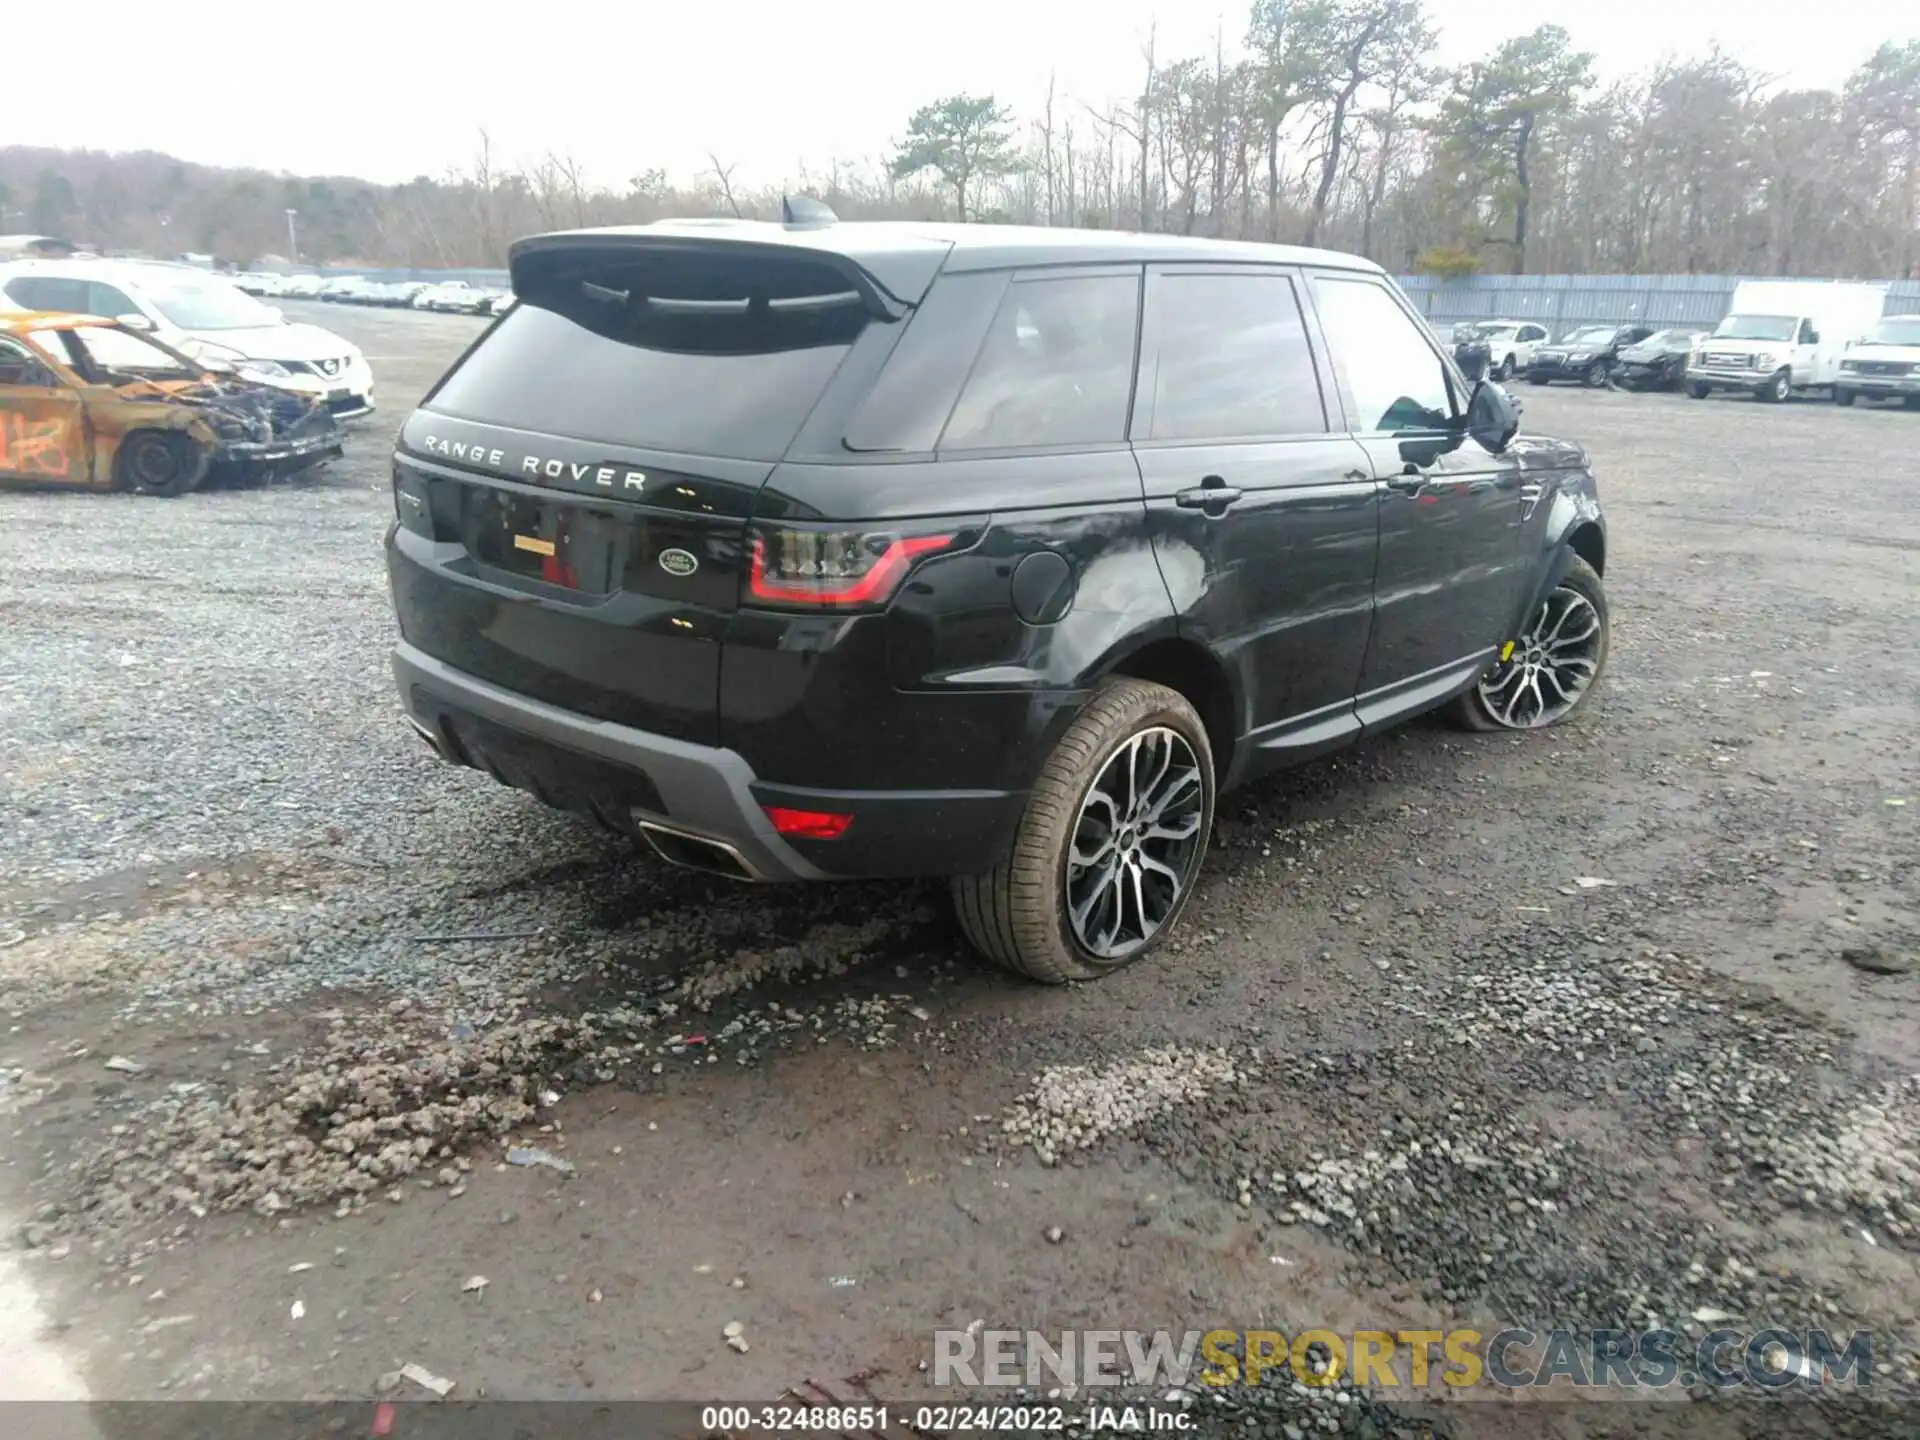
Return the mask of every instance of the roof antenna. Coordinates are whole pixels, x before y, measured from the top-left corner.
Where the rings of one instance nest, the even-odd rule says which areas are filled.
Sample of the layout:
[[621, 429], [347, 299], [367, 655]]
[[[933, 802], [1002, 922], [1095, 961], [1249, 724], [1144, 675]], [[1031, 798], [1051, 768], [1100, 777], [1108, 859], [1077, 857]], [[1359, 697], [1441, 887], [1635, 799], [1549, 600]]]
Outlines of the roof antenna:
[[782, 224], [789, 228], [812, 228], [834, 224], [838, 219], [832, 209], [823, 202], [810, 196], [802, 195], [786, 195], [782, 203]]

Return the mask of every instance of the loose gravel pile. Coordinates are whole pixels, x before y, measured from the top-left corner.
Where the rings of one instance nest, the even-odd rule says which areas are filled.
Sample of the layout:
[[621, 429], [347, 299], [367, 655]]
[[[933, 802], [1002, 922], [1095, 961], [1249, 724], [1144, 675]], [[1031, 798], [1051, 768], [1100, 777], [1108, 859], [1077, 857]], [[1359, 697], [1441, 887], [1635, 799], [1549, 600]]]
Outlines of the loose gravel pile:
[[1031, 1144], [1042, 1163], [1052, 1164], [1061, 1151], [1090, 1149], [1109, 1137], [1130, 1132], [1144, 1122], [1180, 1106], [1197, 1101], [1216, 1088], [1236, 1082], [1241, 1072], [1226, 1051], [1163, 1047], [1101, 1067], [1075, 1065], [1049, 1068], [1039, 1076], [1031, 1090], [1014, 1100], [1002, 1122], [1003, 1133], [1016, 1143]]
[[68, 1167], [59, 1188], [76, 1200], [40, 1211], [44, 1236], [69, 1227], [108, 1231], [182, 1212], [196, 1216], [248, 1209], [265, 1216], [335, 1202], [342, 1217], [413, 1177], [419, 1185], [460, 1186], [474, 1146], [530, 1127], [555, 1128], [547, 1114], [571, 1089], [614, 1083], [645, 1090], [669, 1069], [705, 1064], [755, 1065], [769, 1050], [841, 1041], [871, 1051], [895, 1045], [903, 1017], [924, 1018], [910, 995], [841, 995], [816, 1004], [761, 1002], [708, 1030], [688, 1025], [683, 1013], [706, 1016], [707, 1004], [688, 1006], [685, 986], [665, 981], [652, 1004], [512, 1021], [478, 1032], [462, 1021], [445, 1034], [407, 1001], [396, 1001], [375, 1025], [336, 1016], [327, 1041], [275, 1066], [261, 1082], [231, 1092], [199, 1082], [176, 1083], [156, 1099], [137, 1101]]

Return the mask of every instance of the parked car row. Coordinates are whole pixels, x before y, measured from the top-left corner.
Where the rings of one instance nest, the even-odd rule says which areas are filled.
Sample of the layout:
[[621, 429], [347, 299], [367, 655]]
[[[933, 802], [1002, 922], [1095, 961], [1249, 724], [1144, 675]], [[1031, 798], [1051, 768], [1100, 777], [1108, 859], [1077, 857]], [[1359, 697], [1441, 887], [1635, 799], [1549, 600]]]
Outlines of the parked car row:
[[282, 275], [246, 272], [230, 277], [240, 289], [254, 296], [314, 299], [326, 302], [486, 315], [499, 314], [511, 305], [513, 296], [506, 290], [474, 285], [464, 281], [382, 281], [360, 276]]
[[1604, 324], [1579, 325], [1552, 342], [1538, 322], [1497, 319], [1459, 324], [1453, 330], [1455, 358], [1469, 376], [1487, 375], [1504, 383], [1519, 374], [1538, 386], [1558, 381], [1635, 390], [1684, 390], [1696, 399], [1732, 389], [1771, 403], [1818, 392], [1845, 406], [1873, 398], [1899, 398], [1910, 408], [1920, 409], [1920, 316], [1882, 317], [1886, 286], [1872, 283], [1743, 281], [1735, 291], [1728, 315], [1713, 328]]

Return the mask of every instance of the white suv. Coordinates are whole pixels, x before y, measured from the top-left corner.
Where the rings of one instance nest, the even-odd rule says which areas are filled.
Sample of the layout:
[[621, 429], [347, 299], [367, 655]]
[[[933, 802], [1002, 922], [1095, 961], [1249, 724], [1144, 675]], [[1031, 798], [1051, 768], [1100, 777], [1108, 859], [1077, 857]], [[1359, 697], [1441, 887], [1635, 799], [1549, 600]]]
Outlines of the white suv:
[[1534, 349], [1548, 339], [1546, 328], [1536, 323], [1514, 320], [1494, 319], [1455, 328], [1454, 339], [1462, 345], [1476, 343], [1485, 345], [1489, 350], [1488, 371], [1496, 380], [1505, 381], [1517, 371], [1525, 370], [1530, 363]]
[[287, 322], [278, 310], [258, 302], [225, 279], [191, 267], [164, 263], [91, 259], [26, 260], [0, 266], [0, 309], [84, 313], [119, 318], [213, 368], [229, 368], [252, 380], [323, 399], [336, 418], [346, 419], [370, 413], [374, 409], [373, 376], [360, 349], [322, 327]]

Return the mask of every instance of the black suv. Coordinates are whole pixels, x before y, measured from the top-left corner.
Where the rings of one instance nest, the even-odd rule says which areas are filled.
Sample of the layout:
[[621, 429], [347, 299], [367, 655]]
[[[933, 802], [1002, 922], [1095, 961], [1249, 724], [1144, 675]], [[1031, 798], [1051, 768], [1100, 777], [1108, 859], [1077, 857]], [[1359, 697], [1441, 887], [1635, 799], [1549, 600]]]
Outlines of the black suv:
[[1220, 790], [1446, 703], [1475, 729], [1550, 726], [1582, 704], [1607, 658], [1603, 522], [1585, 452], [1568, 442], [1515, 437], [1517, 409], [1497, 385], [1470, 386], [1378, 267], [1337, 253], [1172, 236], [808, 220], [681, 223], [536, 236], [512, 247], [515, 306], [465, 352], [400, 434], [387, 556], [401, 634], [394, 670], [412, 722], [440, 755], [644, 839], [669, 860], [752, 880], [950, 875], [964, 931], [989, 956], [1045, 982], [1092, 978], [1138, 957], [1167, 933], [1195, 885]]
[[1654, 327], [1645, 325], [1591, 325], [1573, 330], [1552, 346], [1540, 346], [1534, 350], [1526, 371], [1527, 379], [1534, 384], [1547, 384], [1557, 380], [1575, 381], [1594, 388], [1606, 385], [1622, 348], [1640, 343], [1656, 332]]

